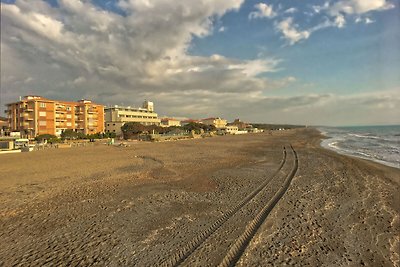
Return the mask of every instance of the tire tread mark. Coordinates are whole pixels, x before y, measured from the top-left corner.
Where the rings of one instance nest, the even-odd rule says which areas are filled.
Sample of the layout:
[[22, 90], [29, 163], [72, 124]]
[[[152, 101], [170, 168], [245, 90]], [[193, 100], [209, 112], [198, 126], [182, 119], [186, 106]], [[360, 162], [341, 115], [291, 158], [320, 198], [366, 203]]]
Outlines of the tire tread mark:
[[166, 260], [157, 265], [160, 266], [167, 267], [174, 266], [178, 266], [187, 258], [213, 233], [227, 221], [231, 217], [244, 206], [268, 185], [271, 180], [280, 172], [286, 162], [287, 153], [285, 145], [283, 148], [283, 158], [278, 168], [272, 176], [264, 182], [258, 187], [249, 194], [238, 204], [233, 208], [229, 210], [225, 213], [217, 220], [207, 229], [200, 233], [194, 238], [185, 246], [176, 252], [170, 257]]
[[298, 159], [297, 152], [293, 148], [291, 144], [290, 146], [292, 151], [294, 155], [295, 163], [293, 168], [289, 175], [287, 176], [283, 185], [277, 192], [274, 196], [247, 226], [245, 230], [242, 234], [230, 248], [228, 252], [218, 267], [223, 267], [234, 266], [240, 258], [244, 252], [249, 243], [256, 233], [269, 214], [277, 203], [283, 196], [289, 187], [290, 184], [297, 171], [298, 167]]

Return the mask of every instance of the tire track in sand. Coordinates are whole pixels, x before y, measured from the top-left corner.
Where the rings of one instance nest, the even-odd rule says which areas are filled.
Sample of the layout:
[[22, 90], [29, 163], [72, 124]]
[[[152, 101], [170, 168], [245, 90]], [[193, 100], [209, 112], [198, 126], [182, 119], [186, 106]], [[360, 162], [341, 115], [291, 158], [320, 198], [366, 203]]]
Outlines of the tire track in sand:
[[206, 230], [200, 233], [194, 238], [185, 246], [180, 248], [171, 256], [167, 259], [156, 265], [161, 266], [178, 266], [182, 263], [200, 246], [214, 233], [227, 221], [231, 218], [240, 210], [247, 204], [257, 196], [277, 175], [282, 169], [286, 162], [287, 154], [286, 147], [283, 147], [283, 158], [278, 168], [271, 177], [264, 182], [262, 184], [249, 194], [239, 203], [233, 208], [228, 211], [216, 221]]

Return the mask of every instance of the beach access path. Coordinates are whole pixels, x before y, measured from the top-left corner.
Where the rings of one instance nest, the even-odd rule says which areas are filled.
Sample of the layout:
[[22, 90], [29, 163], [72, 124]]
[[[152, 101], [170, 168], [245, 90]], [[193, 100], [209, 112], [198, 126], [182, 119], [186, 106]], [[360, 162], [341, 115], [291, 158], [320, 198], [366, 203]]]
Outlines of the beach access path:
[[0, 155], [0, 266], [7, 266], [219, 266], [280, 266], [285, 265], [308, 266], [399, 266], [400, 198], [399, 194], [400, 170], [346, 156], [321, 148], [319, 144], [322, 137], [316, 129], [297, 129], [293, 130], [235, 136], [219, 136], [210, 138], [158, 143], [139, 142], [127, 147], [103, 145]]

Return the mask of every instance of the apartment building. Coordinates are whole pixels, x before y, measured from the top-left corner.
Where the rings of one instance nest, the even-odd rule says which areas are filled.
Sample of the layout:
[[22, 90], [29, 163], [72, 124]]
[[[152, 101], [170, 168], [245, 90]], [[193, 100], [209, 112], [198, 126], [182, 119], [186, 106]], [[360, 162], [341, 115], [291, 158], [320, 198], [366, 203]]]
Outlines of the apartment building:
[[81, 100], [76, 102], [72, 102], [46, 99], [40, 96], [26, 96], [18, 102], [7, 104], [6, 112], [9, 122], [10, 132], [20, 132], [22, 136], [30, 138], [43, 134], [50, 134], [58, 136], [65, 130], [69, 129], [86, 134], [91, 134], [104, 132], [104, 106], [93, 103], [89, 100]]
[[155, 125], [160, 126], [161, 122], [154, 110], [154, 103], [149, 101], [144, 101], [142, 107], [138, 108], [128, 106], [126, 107], [116, 105], [112, 107], [105, 108], [105, 128], [106, 132], [115, 132], [118, 136], [122, 134], [121, 128], [125, 123], [130, 122], [136, 122], [140, 123], [144, 125]]
[[226, 124], [227, 124], [227, 120], [222, 119], [218, 117], [214, 118], [210, 118], [202, 119], [201, 122], [206, 125], [212, 125], [216, 127], [218, 129], [225, 128]]

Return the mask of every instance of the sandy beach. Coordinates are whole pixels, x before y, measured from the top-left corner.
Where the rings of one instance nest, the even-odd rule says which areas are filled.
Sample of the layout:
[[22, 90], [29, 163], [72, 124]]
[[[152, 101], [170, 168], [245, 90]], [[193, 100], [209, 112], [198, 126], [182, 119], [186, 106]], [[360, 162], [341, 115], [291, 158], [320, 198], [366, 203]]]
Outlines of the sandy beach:
[[241, 266], [399, 266], [400, 200], [400, 170], [364, 160], [341, 155], [320, 147], [321, 135], [316, 129], [298, 129], [285, 131], [235, 136], [218, 136], [210, 138], [159, 143], [137, 142], [128, 147], [102, 145], [0, 155], [0, 262], [1, 266], [174, 266], [216, 266], [222, 264]]

